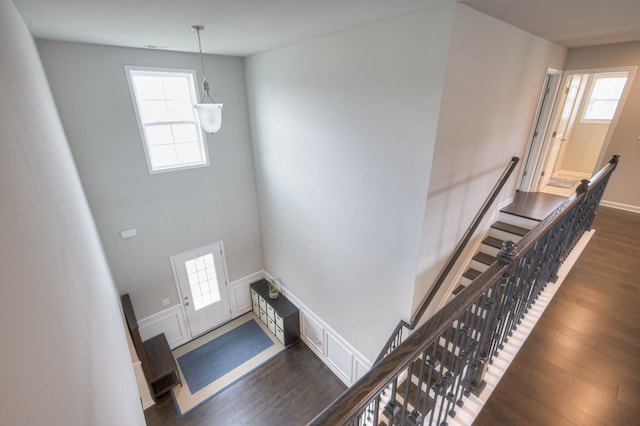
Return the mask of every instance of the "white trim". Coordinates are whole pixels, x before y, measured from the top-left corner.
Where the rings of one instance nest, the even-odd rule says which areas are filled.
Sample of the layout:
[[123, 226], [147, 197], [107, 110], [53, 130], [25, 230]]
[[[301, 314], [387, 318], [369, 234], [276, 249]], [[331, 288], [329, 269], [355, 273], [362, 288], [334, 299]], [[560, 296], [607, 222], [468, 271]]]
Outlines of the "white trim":
[[180, 165], [176, 165], [155, 169], [153, 167], [149, 150], [149, 144], [145, 132], [145, 124], [143, 123], [139, 104], [136, 93], [136, 88], [133, 83], [132, 77], [131, 73], [168, 74], [184, 74], [190, 76], [190, 94], [194, 105], [198, 100], [196, 85], [197, 78], [196, 71], [192, 69], [188, 69], [157, 67], [130, 65], [124, 65], [125, 74], [126, 76], [140, 135], [140, 139], [143, 146], [149, 173], [152, 174], [162, 173], [210, 166], [210, 162], [206, 134], [202, 129], [199, 123], [198, 115], [194, 110], [194, 122], [198, 136], [198, 142], [203, 152], [204, 162], [195, 164]]
[[[538, 179], [542, 162], [540, 159], [543, 153], [546, 135], [550, 126], [561, 85], [563, 79], [562, 70], [551, 68], [547, 68], [539, 98], [533, 125], [530, 131], [526, 150], [518, 178], [516, 187], [520, 190], [525, 191], [535, 191], [538, 184]], [[554, 93], [546, 93], [546, 87], [549, 87], [549, 91]]]
[[149, 388], [142, 368], [142, 364], [139, 360], [132, 363], [133, 368], [137, 384], [139, 391], [139, 395], [143, 411], [155, 404], [155, 402], [151, 396]]
[[[300, 310], [301, 328], [300, 338], [336, 375], [345, 385], [350, 386], [354, 383], [367, 371], [371, 368], [372, 363], [345, 339], [310, 309], [287, 288], [283, 286], [282, 292]], [[312, 340], [306, 332], [307, 323], [316, 331], [319, 331], [320, 336], [315, 336], [319, 341]], [[271, 274], [265, 271], [265, 278], [274, 278]]]
[[181, 304], [177, 304], [157, 313], [151, 315], [142, 319], [138, 320], [140, 334], [143, 341], [147, 340], [161, 333], [164, 333], [168, 343], [172, 349], [185, 343], [190, 340], [183, 311]]
[[600, 205], [621, 210], [624, 210], [636, 213], [640, 213], [640, 206], [636, 206], [619, 203], [610, 201], [602, 200], [601, 199]]
[[577, 178], [581, 178], [590, 180], [592, 176], [590, 173], [586, 173], [573, 171], [563, 170], [558, 170], [553, 174], [556, 175], [566, 175], [573, 176]]

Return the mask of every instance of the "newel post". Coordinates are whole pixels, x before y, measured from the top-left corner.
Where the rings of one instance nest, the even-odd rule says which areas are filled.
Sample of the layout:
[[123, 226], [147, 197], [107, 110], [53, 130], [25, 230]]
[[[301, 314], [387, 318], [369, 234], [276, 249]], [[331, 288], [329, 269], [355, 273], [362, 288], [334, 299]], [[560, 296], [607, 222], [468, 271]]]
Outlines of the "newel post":
[[486, 318], [480, 340], [477, 361], [472, 365], [473, 375], [470, 384], [470, 391], [476, 395], [479, 395], [486, 385], [484, 379], [490, 360], [492, 347], [495, 339], [498, 338], [496, 331], [505, 313], [505, 306], [507, 302], [504, 298], [505, 292], [511, 278], [513, 270], [513, 262], [518, 250], [517, 244], [512, 241], [504, 241], [501, 249], [496, 257], [500, 261], [508, 264], [509, 266], [494, 288], [494, 294], [486, 294], [487, 300], [485, 304], [487, 311]]

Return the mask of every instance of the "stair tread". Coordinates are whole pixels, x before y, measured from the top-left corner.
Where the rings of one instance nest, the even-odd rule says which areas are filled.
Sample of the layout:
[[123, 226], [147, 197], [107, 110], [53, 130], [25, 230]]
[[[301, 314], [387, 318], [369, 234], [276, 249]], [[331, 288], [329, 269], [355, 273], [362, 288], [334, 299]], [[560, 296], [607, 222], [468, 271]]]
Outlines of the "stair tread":
[[473, 256], [473, 260], [486, 265], [490, 265], [494, 263], [496, 261], [496, 257], [482, 252], [478, 252], [477, 254]]
[[475, 279], [482, 273], [476, 269], [470, 268], [464, 272], [463, 277], [467, 278], [473, 281]]
[[484, 244], [488, 246], [496, 248], [501, 249], [503, 241], [500, 239], [491, 236], [487, 236], [482, 242]]
[[456, 296], [466, 288], [467, 287], [462, 284], [461, 284], [453, 290], [452, 294], [456, 295]]
[[504, 222], [499, 221], [494, 223], [491, 227], [492, 228], [504, 231], [508, 233], [516, 235], [522, 237], [530, 231], [525, 228], [509, 224]]

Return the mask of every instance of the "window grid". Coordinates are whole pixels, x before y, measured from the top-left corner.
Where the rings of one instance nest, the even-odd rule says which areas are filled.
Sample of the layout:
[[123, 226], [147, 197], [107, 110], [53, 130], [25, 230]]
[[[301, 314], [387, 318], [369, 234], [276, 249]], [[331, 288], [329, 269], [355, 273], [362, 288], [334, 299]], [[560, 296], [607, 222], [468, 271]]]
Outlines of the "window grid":
[[213, 255], [210, 253], [205, 255], [186, 261], [185, 266], [187, 272], [189, 285], [192, 293], [194, 308], [197, 311], [221, 300], [218, 284]]

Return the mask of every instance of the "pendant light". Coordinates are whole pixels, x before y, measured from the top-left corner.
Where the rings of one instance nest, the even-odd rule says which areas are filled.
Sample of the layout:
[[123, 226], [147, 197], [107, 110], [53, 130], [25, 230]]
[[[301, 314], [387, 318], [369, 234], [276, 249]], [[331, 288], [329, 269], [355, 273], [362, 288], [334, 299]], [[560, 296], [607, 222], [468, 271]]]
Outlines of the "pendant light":
[[215, 133], [220, 130], [222, 122], [222, 115], [221, 111], [224, 104], [219, 103], [215, 103], [210, 93], [209, 83], [207, 81], [201, 44], [200, 31], [204, 31], [204, 27], [200, 25], [195, 25], [191, 27], [197, 32], [198, 43], [201, 63], [202, 67], [203, 81], [202, 86], [203, 92], [199, 103], [194, 105], [199, 119], [200, 124], [203, 130], [208, 133]]

